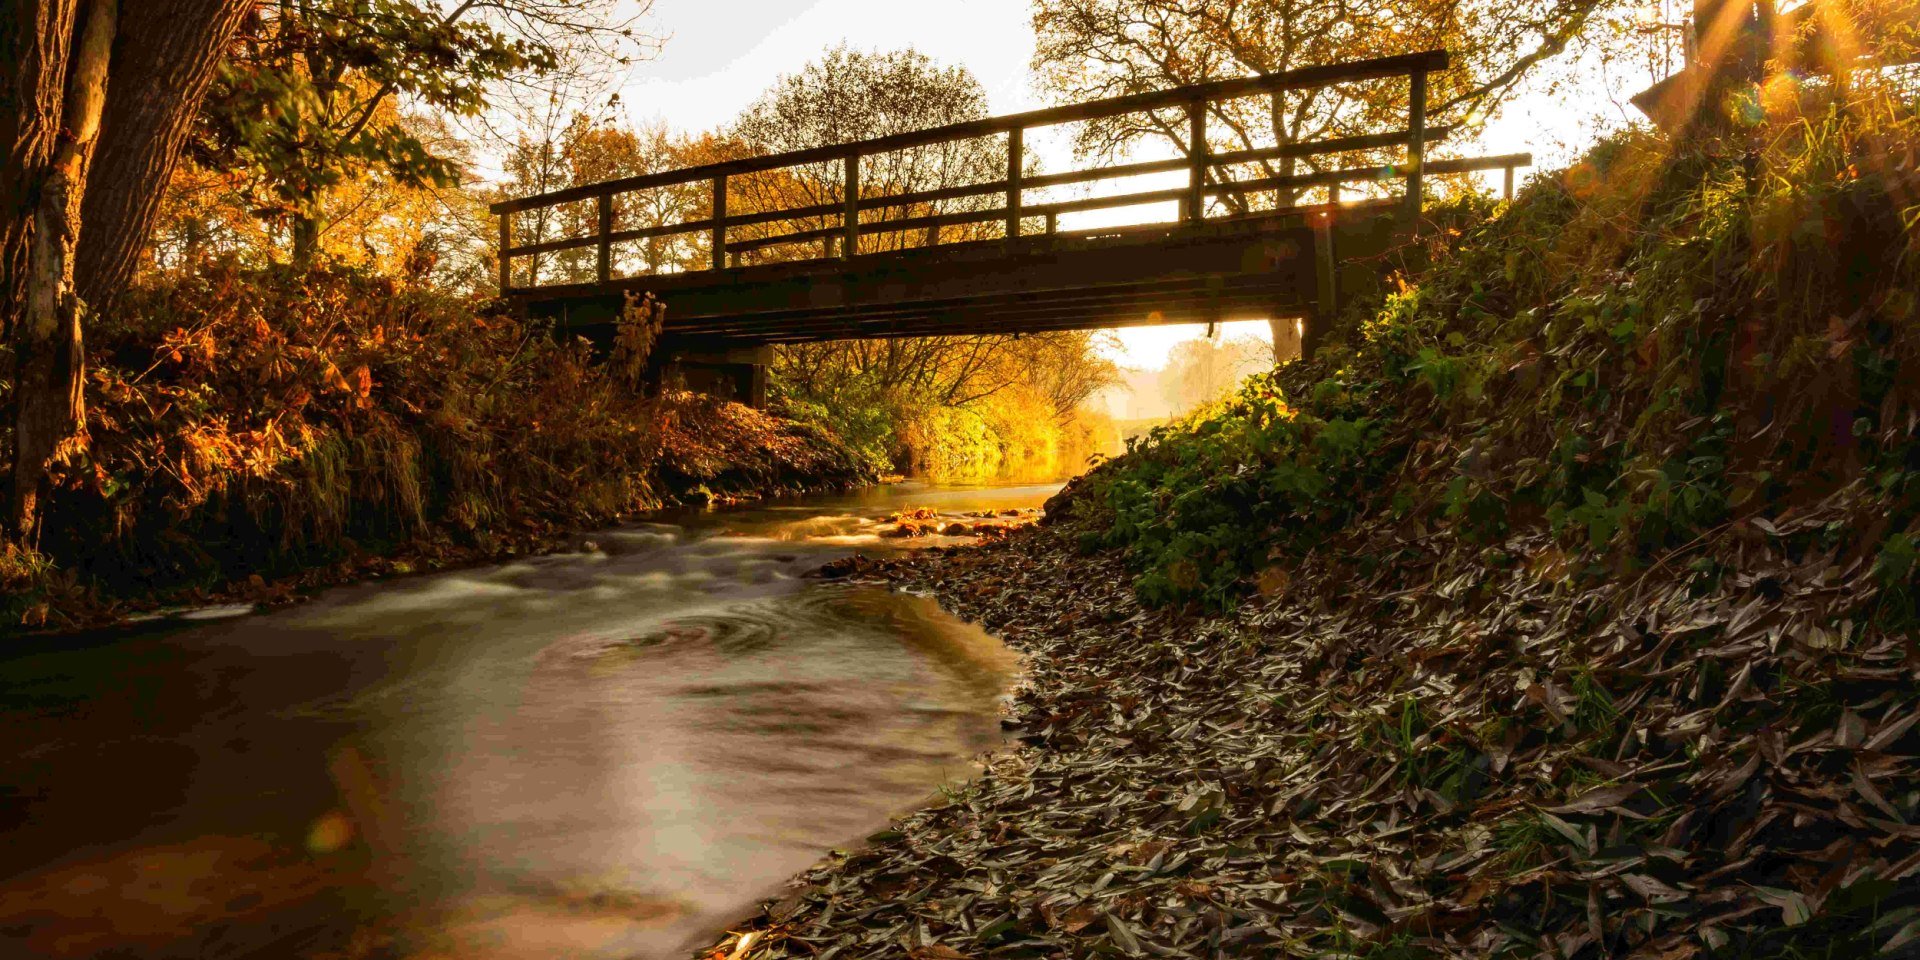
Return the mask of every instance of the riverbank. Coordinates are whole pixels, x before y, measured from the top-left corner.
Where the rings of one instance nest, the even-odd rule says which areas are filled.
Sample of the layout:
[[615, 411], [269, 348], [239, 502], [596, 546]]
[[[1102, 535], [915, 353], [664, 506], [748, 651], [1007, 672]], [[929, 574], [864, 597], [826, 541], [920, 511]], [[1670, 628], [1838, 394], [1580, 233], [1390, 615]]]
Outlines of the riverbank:
[[1250, 956], [1303, 952], [1405, 956], [1563, 955], [1786, 956], [1816, 946], [1858, 956], [1912, 942], [1920, 852], [1911, 785], [1919, 771], [1907, 643], [1826, 635], [1811, 614], [1846, 599], [1846, 583], [1824, 562], [1781, 562], [1774, 577], [1701, 597], [1682, 583], [1629, 584], [1569, 596], [1542, 562], [1548, 543], [1516, 539], [1487, 565], [1452, 565], [1444, 536], [1409, 537], [1402, 567], [1364, 577], [1338, 561], [1312, 565], [1227, 617], [1142, 608], [1119, 555], [1083, 555], [1070, 529], [1051, 526], [978, 548], [936, 551], [876, 568], [881, 577], [987, 627], [1026, 656], [1027, 671], [1008, 718], [1021, 746], [994, 757], [981, 778], [800, 877], [791, 895], [722, 948], [720, 956]]
[[394, 573], [486, 562], [551, 549], [575, 534], [678, 503], [724, 503], [790, 493], [844, 489], [878, 480], [878, 466], [824, 429], [682, 390], [648, 391], [641, 383], [661, 314], [652, 302], [634, 303], [612, 348], [604, 353], [504, 310], [416, 285], [345, 269], [286, 270], [219, 263], [132, 289], [89, 335], [92, 352], [86, 441], [56, 466], [37, 550], [0, 546], [0, 631], [80, 629], [160, 608], [221, 602], [275, 603], [320, 586]]
[[643, 494], [621, 509], [571, 510], [563, 514], [515, 517], [483, 530], [461, 530], [433, 524], [408, 540], [365, 543], [346, 539], [306, 561], [276, 561], [255, 572], [240, 570], [233, 576], [199, 574], [177, 583], [115, 583], [82, 581], [48, 565], [14, 580], [8, 608], [17, 613], [17, 626], [0, 624], [0, 634], [53, 633], [109, 628], [137, 619], [210, 607], [244, 606], [264, 610], [302, 601], [327, 588], [390, 577], [477, 567], [577, 548], [596, 531], [667, 509], [685, 506], [722, 507], [778, 498], [852, 490], [881, 481], [863, 460], [820, 431], [735, 404], [684, 393], [657, 401], [688, 441], [662, 450], [660, 468]]
[[1248, 381], [1236, 395], [1149, 435], [1050, 502], [1048, 525], [972, 551], [929, 553], [861, 571], [935, 598], [1026, 654], [1028, 671], [1010, 719], [1021, 742], [976, 781], [800, 877], [794, 894], [716, 948], [716, 957], [1368, 956], [1765, 957], [1911, 955], [1920, 944], [1920, 588], [1920, 303], [1913, 295], [1920, 254], [1912, 107], [1866, 97], [1852, 105], [1774, 103], [1757, 157], [1630, 132], [1529, 186], [1510, 207], [1464, 197], [1444, 208], [1397, 289], [1363, 299], [1318, 357]]

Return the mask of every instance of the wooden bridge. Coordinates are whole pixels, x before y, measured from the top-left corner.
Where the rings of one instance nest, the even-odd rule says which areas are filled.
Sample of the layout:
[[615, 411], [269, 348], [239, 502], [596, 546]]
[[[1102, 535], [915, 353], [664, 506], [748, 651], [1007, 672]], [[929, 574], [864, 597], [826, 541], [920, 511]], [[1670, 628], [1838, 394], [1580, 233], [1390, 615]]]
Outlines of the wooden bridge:
[[[1429, 176], [1503, 170], [1508, 195], [1527, 155], [1428, 161], [1426, 149], [1451, 131], [1427, 124], [1427, 77], [1448, 67], [1447, 53], [1436, 51], [1221, 81], [976, 121], [836, 146], [741, 159], [582, 186], [492, 205], [500, 218], [499, 283], [504, 295], [582, 335], [605, 335], [629, 293], [651, 293], [668, 304], [661, 350], [715, 364], [752, 363], [766, 345], [855, 338], [995, 334], [1263, 318], [1302, 318], [1310, 351], [1319, 317], [1336, 308], [1343, 281], [1367, 271], [1417, 218]], [[1312, 141], [1215, 150], [1208, 120], [1227, 100], [1295, 94], [1365, 82], [1405, 84], [1405, 127]], [[1185, 156], [1059, 172], [1035, 170], [1024, 144], [1030, 130], [1063, 124], [1127, 117], [1185, 128]], [[899, 192], [863, 187], [863, 168], [933, 156], [931, 151], [991, 150], [999, 179]], [[1178, 212], [1173, 220], [1122, 227], [1062, 229], [1061, 217], [1150, 205]], [[1106, 183], [1108, 192], [1047, 202], [1029, 199], [1037, 191]], [[668, 243], [673, 254], [645, 269], [632, 269], [633, 249], [658, 253]], [[1176, 186], [1127, 192], [1119, 181], [1156, 176]], [[569, 223], [573, 235], [548, 238]]]

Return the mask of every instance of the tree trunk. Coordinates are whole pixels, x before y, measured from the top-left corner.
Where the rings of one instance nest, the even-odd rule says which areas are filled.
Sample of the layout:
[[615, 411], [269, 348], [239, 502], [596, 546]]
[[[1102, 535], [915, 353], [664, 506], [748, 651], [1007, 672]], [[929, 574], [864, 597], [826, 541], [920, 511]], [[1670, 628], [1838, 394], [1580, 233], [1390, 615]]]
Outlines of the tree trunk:
[[30, 545], [37, 532], [40, 490], [50, 460], [74, 443], [81, 426], [83, 361], [80, 321], [83, 307], [74, 288], [74, 253], [81, 229], [81, 207], [88, 169], [99, 135], [117, 15], [117, 0], [85, 0], [77, 8], [62, 88], [57, 89], [62, 105], [62, 130], [42, 171], [28, 231], [23, 310], [13, 332], [15, 409], [14, 452], [8, 522], [16, 538]]
[[81, 215], [87, 240], [78, 250], [76, 283], [81, 300], [97, 309], [104, 306], [130, 279], [149, 242], [164, 193], [200, 103], [224, 51], [254, 4], [248, 0], [150, 0], [130, 4], [120, 18], [119, 36], [112, 53], [112, 84], [108, 87], [101, 139], [88, 181]]
[[301, 211], [292, 215], [289, 226], [291, 245], [291, 263], [296, 269], [305, 270], [311, 267], [315, 261], [318, 253], [319, 223], [317, 216]]
[[[124, 280], [149, 237], [160, 196], [195, 108], [223, 48], [251, 4], [249, 0], [186, 0], [137, 3], [120, 31], [117, 0], [11, 0], [0, 24], [0, 144], [8, 153], [0, 174], [0, 326], [13, 350], [13, 391], [6, 417], [14, 428], [5, 523], [11, 534], [31, 544], [39, 522], [41, 490], [49, 463], [81, 441], [84, 363], [82, 329], [88, 295], [108, 294]], [[100, 184], [105, 197], [92, 199], [89, 183]], [[103, 169], [94, 170], [96, 154], [108, 158]]]
[[0, 59], [7, 67], [0, 71], [0, 144], [6, 151], [4, 167], [0, 167], [0, 332], [10, 339], [24, 301], [31, 216], [39, 190], [39, 179], [53, 151], [62, 118], [67, 58], [72, 37], [76, 0], [10, 3], [0, 22]]

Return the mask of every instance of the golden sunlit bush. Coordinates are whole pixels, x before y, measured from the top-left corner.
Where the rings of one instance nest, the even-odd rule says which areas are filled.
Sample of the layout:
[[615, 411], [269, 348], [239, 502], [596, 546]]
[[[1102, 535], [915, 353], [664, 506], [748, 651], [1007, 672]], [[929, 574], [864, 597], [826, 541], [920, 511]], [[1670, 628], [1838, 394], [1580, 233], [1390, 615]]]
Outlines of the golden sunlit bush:
[[1018, 479], [1025, 480], [1054, 480], [1080, 472], [1092, 455], [1113, 453], [1118, 447], [1117, 432], [1108, 416], [1079, 406], [1060, 415], [1051, 399], [1029, 384], [1015, 383], [966, 407], [934, 407], [908, 417], [898, 430], [902, 464], [916, 474], [944, 480]]
[[993, 477], [999, 472], [1005, 453], [992, 424], [978, 410], [943, 406], [929, 409], [905, 421], [899, 428], [899, 441], [905, 452], [904, 465], [916, 475], [947, 479]]

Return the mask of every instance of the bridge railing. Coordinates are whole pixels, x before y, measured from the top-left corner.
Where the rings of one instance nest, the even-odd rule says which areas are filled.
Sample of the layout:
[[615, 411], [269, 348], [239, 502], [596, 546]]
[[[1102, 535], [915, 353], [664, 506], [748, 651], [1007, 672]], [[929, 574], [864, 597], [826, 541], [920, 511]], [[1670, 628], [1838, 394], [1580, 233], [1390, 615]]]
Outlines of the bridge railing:
[[[1427, 78], [1450, 65], [1446, 51], [1432, 51], [1213, 82], [974, 121], [840, 145], [741, 159], [590, 184], [491, 205], [499, 220], [499, 284], [503, 293], [514, 291], [514, 260], [590, 248], [596, 251], [594, 277], [601, 285], [613, 281], [614, 244], [705, 233], [709, 268], [726, 269], [741, 253], [796, 244], [817, 244], [822, 258], [859, 256], [862, 238], [922, 230], [928, 244], [937, 244], [943, 227], [1002, 223], [1004, 240], [1021, 238], [1026, 220], [1042, 220], [1052, 234], [1061, 215], [1174, 201], [1182, 223], [1206, 221], [1210, 199], [1269, 192], [1293, 195], [1325, 187], [1330, 201], [1324, 209], [1337, 209], [1343, 184], [1402, 181], [1404, 210], [1415, 216], [1424, 200], [1426, 176], [1504, 170], [1507, 195], [1512, 195], [1515, 168], [1531, 165], [1529, 154], [1428, 162], [1427, 145], [1448, 137], [1451, 128], [1428, 125]], [[1405, 128], [1232, 151], [1212, 151], [1207, 138], [1208, 107], [1220, 101], [1405, 77], [1408, 86]], [[1035, 128], [1165, 110], [1184, 110], [1190, 144], [1186, 156], [1055, 173], [1029, 173], [1024, 142], [1027, 131]], [[883, 154], [1004, 135], [1006, 176], [996, 181], [882, 195], [862, 194], [862, 160]], [[842, 181], [839, 201], [730, 213], [730, 184], [755, 174], [838, 163]], [[617, 230], [616, 210], [622, 195], [702, 183], [709, 202], [691, 219]], [[594, 204], [596, 228], [588, 235], [516, 244], [515, 216], [590, 201]], [[1382, 151], [1403, 150], [1403, 161], [1235, 180], [1217, 174], [1223, 167]], [[1041, 203], [1025, 202], [1031, 190], [1185, 171], [1188, 182], [1180, 187]], [[997, 197], [1000, 204], [947, 213], [913, 214], [945, 201]], [[754, 227], [773, 227], [762, 235], [735, 239], [735, 232]], [[864, 223], [863, 213], [908, 214]], [[825, 225], [782, 230], [776, 227], [806, 221]]]

